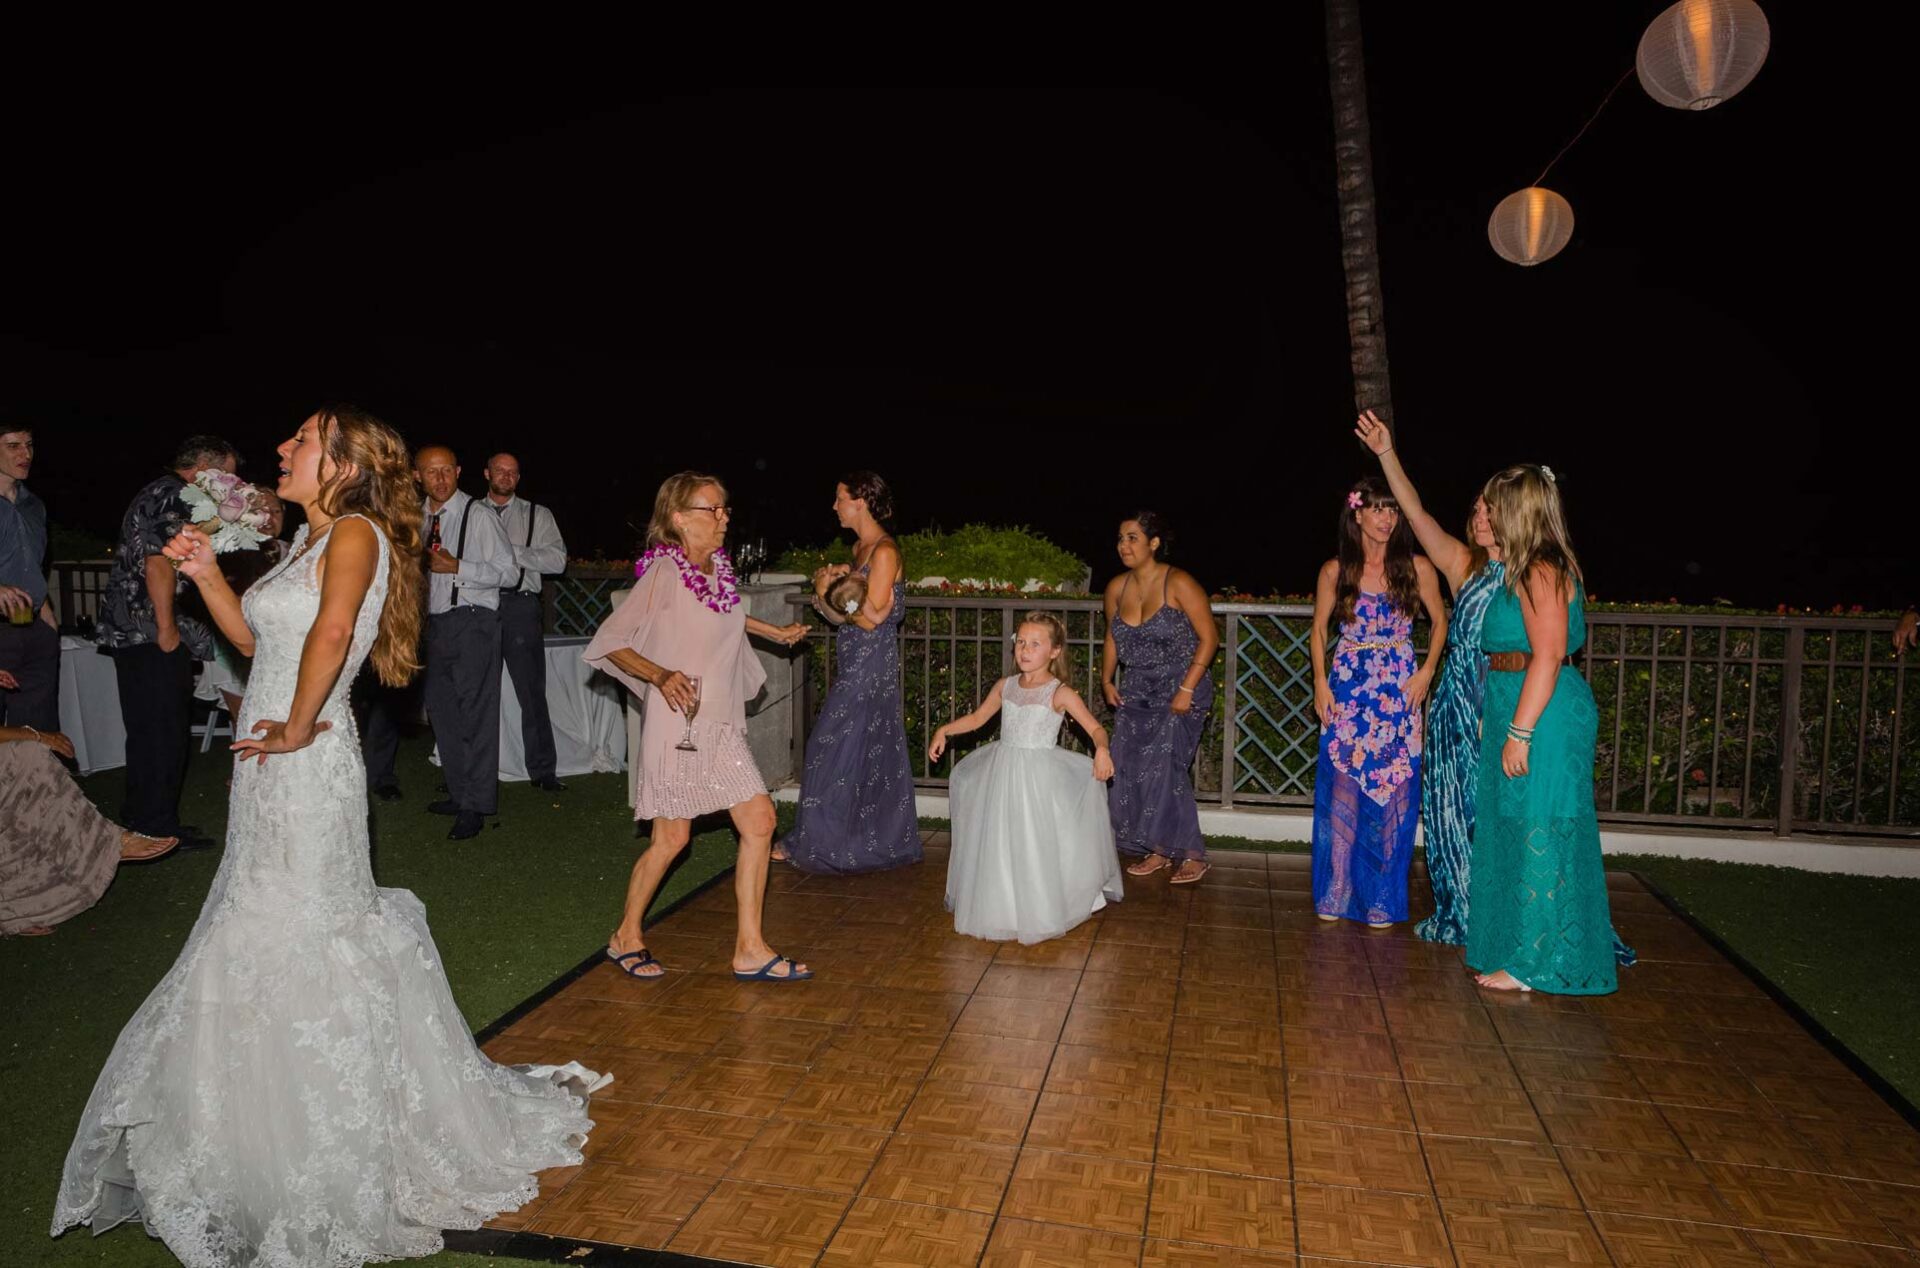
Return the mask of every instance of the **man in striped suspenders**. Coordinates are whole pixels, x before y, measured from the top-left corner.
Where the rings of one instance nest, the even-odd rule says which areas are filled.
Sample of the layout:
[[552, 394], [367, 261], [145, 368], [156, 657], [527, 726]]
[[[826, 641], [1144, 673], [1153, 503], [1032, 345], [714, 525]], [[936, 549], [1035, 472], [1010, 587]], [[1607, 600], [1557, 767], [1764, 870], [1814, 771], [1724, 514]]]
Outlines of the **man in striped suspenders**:
[[525, 767], [533, 786], [549, 793], [566, 791], [557, 777], [557, 758], [546, 694], [542, 575], [563, 573], [567, 560], [565, 544], [550, 509], [516, 497], [522, 471], [515, 455], [499, 452], [488, 461], [484, 473], [488, 486], [487, 503], [500, 518], [513, 551], [517, 580], [499, 591], [503, 659], [520, 708]]

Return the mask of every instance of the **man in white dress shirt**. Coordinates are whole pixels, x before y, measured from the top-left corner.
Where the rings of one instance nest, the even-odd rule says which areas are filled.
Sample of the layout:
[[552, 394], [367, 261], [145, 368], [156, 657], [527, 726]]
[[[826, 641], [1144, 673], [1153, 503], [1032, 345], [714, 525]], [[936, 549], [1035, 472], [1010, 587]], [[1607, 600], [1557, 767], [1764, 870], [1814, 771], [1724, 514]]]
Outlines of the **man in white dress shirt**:
[[501, 520], [457, 487], [460, 470], [452, 450], [431, 445], [415, 454], [416, 477], [425, 492], [424, 519], [429, 577], [425, 698], [448, 787], [449, 798], [430, 804], [429, 811], [456, 817], [448, 839], [465, 840], [479, 834], [486, 818], [497, 812], [500, 686], [502, 659], [499, 592], [515, 580], [517, 566]]
[[487, 504], [496, 512], [506, 532], [519, 570], [516, 582], [501, 590], [499, 606], [503, 659], [520, 707], [525, 766], [532, 785], [551, 794], [566, 791], [557, 776], [557, 759], [546, 695], [546, 668], [544, 656], [544, 615], [541, 597], [542, 575], [563, 573], [567, 559], [564, 541], [551, 510], [516, 496], [522, 472], [516, 456], [505, 452], [493, 455], [483, 470], [488, 487]]

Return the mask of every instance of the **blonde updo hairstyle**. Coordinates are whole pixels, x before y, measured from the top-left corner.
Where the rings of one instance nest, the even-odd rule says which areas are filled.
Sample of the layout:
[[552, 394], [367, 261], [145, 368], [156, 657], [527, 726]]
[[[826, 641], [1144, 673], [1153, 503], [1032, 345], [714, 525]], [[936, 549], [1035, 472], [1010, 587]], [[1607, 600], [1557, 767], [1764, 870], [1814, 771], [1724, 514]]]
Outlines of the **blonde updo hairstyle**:
[[319, 438], [336, 471], [321, 486], [315, 505], [328, 516], [361, 515], [375, 523], [386, 537], [389, 553], [388, 590], [370, 660], [381, 682], [394, 688], [405, 684], [421, 669], [419, 647], [425, 608], [425, 578], [420, 562], [422, 555], [421, 505], [407, 444], [391, 426], [370, 413], [348, 405], [333, 405], [317, 411]]
[[684, 549], [685, 544], [678, 529], [673, 524], [673, 515], [688, 510], [692, 504], [695, 491], [709, 484], [717, 488], [723, 501], [728, 497], [724, 484], [715, 475], [694, 471], [683, 471], [667, 478], [659, 487], [647, 531], [647, 546], [670, 544]]
[[1516, 594], [1524, 596], [1528, 577], [1536, 566], [1554, 568], [1559, 589], [1568, 595], [1582, 575], [1571, 541], [1555, 476], [1546, 467], [1521, 463], [1495, 474], [1485, 485], [1483, 494], [1505, 565], [1505, 585]]

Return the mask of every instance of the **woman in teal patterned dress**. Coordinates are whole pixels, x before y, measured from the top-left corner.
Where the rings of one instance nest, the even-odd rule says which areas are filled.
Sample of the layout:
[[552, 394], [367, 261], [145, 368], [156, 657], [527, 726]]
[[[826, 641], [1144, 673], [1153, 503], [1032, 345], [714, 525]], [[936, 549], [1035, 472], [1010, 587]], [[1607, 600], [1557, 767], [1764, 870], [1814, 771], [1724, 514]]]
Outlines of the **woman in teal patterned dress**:
[[1478, 808], [1470, 865], [1478, 895], [1472, 904], [1465, 960], [1484, 988], [1603, 995], [1617, 989], [1615, 958], [1594, 797], [1593, 774], [1598, 712], [1585, 679], [1564, 660], [1584, 643], [1583, 583], [1566, 528], [1554, 476], [1546, 467], [1523, 465], [1505, 469], [1489, 481], [1482, 494], [1506, 565], [1506, 578], [1487, 605], [1480, 640], [1490, 662], [1484, 700]]
[[[1434, 913], [1414, 926], [1417, 937], [1461, 947], [1466, 944], [1469, 904], [1470, 856], [1479, 774], [1482, 694], [1487, 675], [1487, 658], [1480, 645], [1485, 610], [1504, 580], [1504, 568], [1483, 498], [1476, 498], [1464, 541], [1449, 534], [1425, 508], [1399, 461], [1390, 432], [1371, 410], [1358, 418], [1354, 434], [1379, 457], [1383, 473], [1422, 549], [1447, 581], [1453, 599], [1445, 658], [1427, 708], [1425, 767], [1422, 790], [1422, 821], [1425, 859], [1435, 905]], [[1633, 964], [1636, 955], [1614, 935], [1614, 952], [1620, 964]]]
[[1486, 659], [1479, 647], [1482, 617], [1504, 575], [1483, 501], [1477, 499], [1469, 526], [1471, 545], [1451, 535], [1426, 511], [1396, 455], [1391, 433], [1371, 410], [1359, 417], [1354, 433], [1375, 453], [1405, 519], [1429, 559], [1446, 580], [1453, 599], [1445, 657], [1427, 709], [1425, 768], [1422, 792], [1422, 823], [1426, 864], [1435, 903], [1434, 914], [1415, 925], [1419, 938], [1455, 945], [1466, 944], [1469, 867], [1479, 760], [1480, 697], [1486, 674]]

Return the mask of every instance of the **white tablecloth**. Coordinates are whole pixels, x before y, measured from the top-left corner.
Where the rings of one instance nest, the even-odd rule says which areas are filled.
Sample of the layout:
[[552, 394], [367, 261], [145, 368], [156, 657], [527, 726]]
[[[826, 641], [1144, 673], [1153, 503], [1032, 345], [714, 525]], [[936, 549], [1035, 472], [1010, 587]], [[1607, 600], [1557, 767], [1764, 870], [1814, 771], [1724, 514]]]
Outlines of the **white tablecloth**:
[[[593, 670], [580, 659], [588, 638], [549, 636], [545, 644], [547, 682], [546, 698], [554, 735], [558, 776], [625, 771], [627, 747], [624, 708], [626, 692], [617, 682]], [[509, 676], [502, 672], [499, 778], [503, 781], [526, 781], [529, 777], [525, 764], [520, 708]]]
[[59, 712], [61, 729], [73, 742], [77, 765], [82, 774], [124, 766], [126, 737], [120, 707], [115, 670], [111, 657], [98, 653], [93, 642], [74, 636], [62, 636], [59, 683]]
[[[591, 670], [580, 658], [586, 637], [551, 638], [546, 642], [548, 708], [553, 727], [560, 776], [626, 770], [625, 692], [616, 682]], [[96, 652], [95, 645], [76, 636], [62, 637], [59, 700], [61, 727], [74, 743], [77, 763], [82, 774], [125, 766], [125, 737], [113, 660]], [[510, 681], [503, 671], [500, 722], [500, 778], [505, 781], [527, 781], [519, 706]]]

